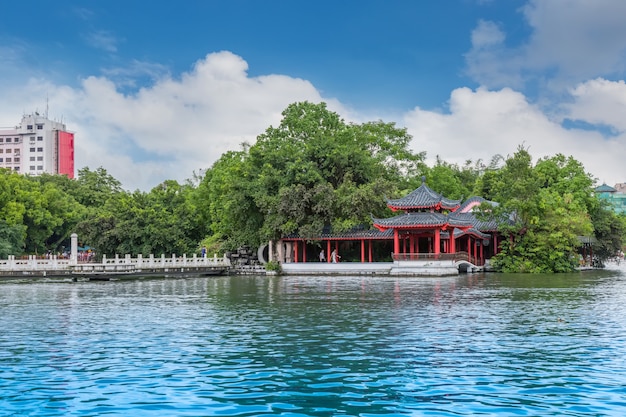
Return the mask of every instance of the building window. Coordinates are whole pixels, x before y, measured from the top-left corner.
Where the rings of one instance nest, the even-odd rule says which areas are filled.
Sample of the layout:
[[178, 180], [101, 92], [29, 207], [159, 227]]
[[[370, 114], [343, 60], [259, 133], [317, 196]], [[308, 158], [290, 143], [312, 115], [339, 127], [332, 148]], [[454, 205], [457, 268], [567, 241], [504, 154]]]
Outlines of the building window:
[[29, 167], [31, 171], [34, 171], [35, 170], [35, 166], [31, 166]]
[[14, 167], [15, 172], [16, 171], [19, 171], [20, 168], [21, 167], [18, 166]]
[[44, 125], [42, 124], [37, 124], [37, 128], [38, 130], [42, 130]]
[[6, 162], [9, 163], [13, 162], [12, 161], [12, 159], [10, 158], [6, 158]]
[[4, 138], [0, 138], [0, 143], [3, 143], [4, 142]]
[[3, 158], [0, 158], [0, 162], [3, 162]]
[[43, 166], [39, 165], [41, 166], [37, 166], [37, 170], [43, 170]]
[[14, 158], [14, 162], [18, 163], [19, 161], [20, 163], [20, 158], [18, 157], [16, 158]]
[[6, 143], [10, 143], [12, 141], [11, 138], [6, 138]]
[[2, 148], [0, 148], [0, 153], [4, 153], [4, 149]]
[[[29, 158], [31, 162], [32, 161], [35, 161], [35, 157], [34, 156]], [[34, 169], [33, 167], [32, 169]]]
[[30, 148], [30, 152], [35, 152], [36, 148], [32, 147]]
[[33, 128], [33, 125], [27, 125], [27, 129], [30, 130], [34, 129]]
[[43, 136], [37, 136], [37, 141], [43, 141]]
[[43, 157], [42, 156], [38, 156], [37, 159], [37, 161], [43, 161]]
[[43, 148], [42, 147], [38, 147], [37, 150], [37, 152], [42, 152], [43, 150]]
[[6, 149], [6, 153], [12, 153], [12, 149], [10, 148], [8, 149]]

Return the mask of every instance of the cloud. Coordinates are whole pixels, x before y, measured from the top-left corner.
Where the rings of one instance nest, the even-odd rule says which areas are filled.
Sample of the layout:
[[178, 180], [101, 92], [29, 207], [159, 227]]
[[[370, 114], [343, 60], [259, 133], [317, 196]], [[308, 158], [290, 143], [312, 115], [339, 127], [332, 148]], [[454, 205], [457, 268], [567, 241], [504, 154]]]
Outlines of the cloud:
[[[273, 74], [254, 77], [247, 75], [248, 64], [240, 57], [229, 52], [211, 53], [194, 64], [192, 69], [176, 78], [167, 75], [132, 93], [122, 93], [120, 84], [105, 76], [84, 78], [79, 87], [57, 86], [43, 80], [34, 79], [7, 97], [13, 97], [27, 110], [41, 108], [47, 94], [50, 98], [51, 117], [62, 118], [70, 130], [76, 131], [76, 167], [88, 166], [92, 169], [102, 166], [128, 189], [150, 189], [166, 179], [185, 180], [200, 170], [208, 168], [226, 151], [239, 149], [243, 142], [254, 143], [257, 136], [270, 126], [280, 123], [282, 111], [291, 103], [304, 100], [328, 102], [331, 109], [342, 112], [346, 110], [336, 100], [324, 99], [311, 83], [306, 80]], [[11, 114], [9, 109], [0, 105], [0, 114]], [[14, 121], [8, 120], [12, 126], [20, 121], [13, 112]], [[25, 101], [24, 97], [39, 98]]]
[[520, 10], [531, 32], [530, 37], [517, 44], [507, 45], [504, 29], [494, 22], [480, 21], [472, 34], [472, 47], [466, 55], [467, 73], [482, 85], [491, 88], [514, 87], [519, 89], [530, 83], [536, 83], [555, 91], [563, 91], [573, 84], [601, 75], [608, 76], [623, 74], [626, 68], [626, 3], [622, 0], [554, 0], [548, 1], [532, 0]]
[[113, 53], [117, 53], [117, 44], [121, 41], [111, 33], [103, 30], [91, 32], [85, 35], [85, 39], [88, 44], [96, 49], [100, 49], [106, 52]]
[[[211, 166], [225, 152], [239, 149], [242, 142], [252, 142], [271, 125], [277, 125], [281, 119], [281, 113], [290, 103], [306, 100], [314, 102], [326, 101], [329, 107], [347, 120], [359, 122], [381, 118], [407, 128], [414, 138], [411, 146], [416, 151], [426, 151], [431, 163], [438, 154], [445, 161], [462, 164], [468, 159], [488, 161], [496, 154], [512, 155], [520, 144], [526, 146], [535, 158], [561, 153], [575, 157], [597, 178], [610, 184], [624, 181], [622, 156], [626, 154], [626, 123], [622, 119], [626, 90], [624, 82], [612, 82], [601, 78], [581, 83], [570, 91], [569, 101], [560, 108], [558, 119], [515, 89], [461, 88], [452, 91], [445, 111], [440, 112], [416, 107], [399, 116], [365, 114], [345, 107], [337, 100], [323, 96], [309, 81], [280, 74], [270, 74], [252, 77], [248, 73], [248, 63], [241, 57], [225, 51], [209, 54], [197, 61], [189, 71], [174, 75], [166, 71], [143, 87], [129, 92], [118, 76], [94, 76], [83, 79], [77, 87], [58, 85], [41, 78], [33, 78], [26, 83], [3, 84], [3, 99], [0, 103], [0, 126], [13, 126], [19, 122], [22, 112], [42, 111], [49, 96], [50, 118], [64, 121], [69, 129], [76, 132], [76, 167], [95, 169], [102, 166], [128, 189], [148, 190], [167, 179], [182, 181]], [[616, 133], [607, 138], [597, 131], [562, 127], [563, 118], [610, 126]], [[486, 45], [498, 39], [497, 30], [481, 42]]]
[[615, 82], [606, 80], [601, 78], [597, 78], [580, 84], [571, 90], [571, 94], [576, 100], [563, 106], [568, 110], [568, 119], [584, 121], [585, 123], [606, 125], [612, 128], [613, 130], [622, 134], [626, 133], [626, 119], [623, 114], [626, 114], [626, 83], [622, 80]]
[[466, 160], [489, 162], [494, 155], [512, 155], [520, 145], [526, 147], [535, 159], [558, 154], [571, 155], [585, 166], [586, 170], [601, 181], [612, 183], [623, 181], [622, 159], [626, 152], [626, 134], [608, 139], [597, 132], [580, 129], [566, 129], [558, 121], [552, 120], [537, 107], [529, 102], [523, 94], [507, 88], [495, 91], [480, 88], [474, 91], [468, 88], [458, 88], [451, 93], [448, 113], [431, 112], [417, 107], [404, 115], [404, 123], [414, 138], [412, 145], [415, 151], [426, 151], [429, 162], [433, 163], [437, 155], [446, 161], [463, 165]]

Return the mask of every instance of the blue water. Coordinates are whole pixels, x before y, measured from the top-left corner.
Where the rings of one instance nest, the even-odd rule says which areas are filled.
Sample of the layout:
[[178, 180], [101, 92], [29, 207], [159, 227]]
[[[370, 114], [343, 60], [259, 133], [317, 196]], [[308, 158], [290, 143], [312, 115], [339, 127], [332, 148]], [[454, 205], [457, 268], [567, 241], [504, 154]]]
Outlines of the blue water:
[[626, 416], [626, 276], [620, 272], [603, 271], [560, 275], [463, 275], [451, 278], [270, 277], [209, 277], [101, 282], [0, 283], [0, 416], [91, 416], [108, 415], [141, 416], [340, 416], [462, 416], [466, 415], [501, 416]]

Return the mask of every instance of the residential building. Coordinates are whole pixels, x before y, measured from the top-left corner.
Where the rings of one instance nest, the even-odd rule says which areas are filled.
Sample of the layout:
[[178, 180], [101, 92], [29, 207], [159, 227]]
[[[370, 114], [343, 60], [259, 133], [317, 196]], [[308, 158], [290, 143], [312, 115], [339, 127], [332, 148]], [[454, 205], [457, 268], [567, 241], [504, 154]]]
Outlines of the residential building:
[[67, 131], [65, 124], [50, 119], [36, 112], [34, 114], [24, 115], [20, 124], [13, 128], [0, 128], [0, 168], [7, 168], [19, 173], [31, 175], [39, 175], [43, 173], [62, 174], [74, 179], [74, 133]]

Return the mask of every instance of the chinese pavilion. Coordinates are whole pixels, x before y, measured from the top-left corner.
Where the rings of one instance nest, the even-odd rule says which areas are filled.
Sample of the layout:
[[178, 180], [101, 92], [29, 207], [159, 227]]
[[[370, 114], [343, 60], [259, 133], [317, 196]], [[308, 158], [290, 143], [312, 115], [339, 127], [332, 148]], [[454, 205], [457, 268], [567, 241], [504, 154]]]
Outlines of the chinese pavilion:
[[[373, 262], [373, 245], [387, 245], [393, 261], [463, 259], [475, 265], [483, 265], [486, 258], [495, 255], [498, 243], [497, 226], [496, 221], [482, 221], [473, 214], [473, 208], [487, 201], [480, 197], [473, 197], [465, 201], [448, 199], [437, 193], [427, 186], [423, 177], [422, 184], [410, 194], [398, 199], [386, 199], [387, 206], [398, 215], [387, 218], [372, 218], [374, 229], [368, 230], [358, 230], [338, 235], [327, 233], [314, 237], [289, 236], [281, 240], [289, 246], [286, 251], [292, 255], [285, 258], [287, 262], [307, 262], [307, 252], [320, 247], [330, 253], [332, 248], [338, 251], [341, 243], [346, 251], [352, 248], [352, 253], [358, 254], [360, 242], [360, 262]], [[307, 248], [307, 242], [319, 242], [314, 246], [310, 243]], [[311, 260], [317, 257], [309, 255]]]

